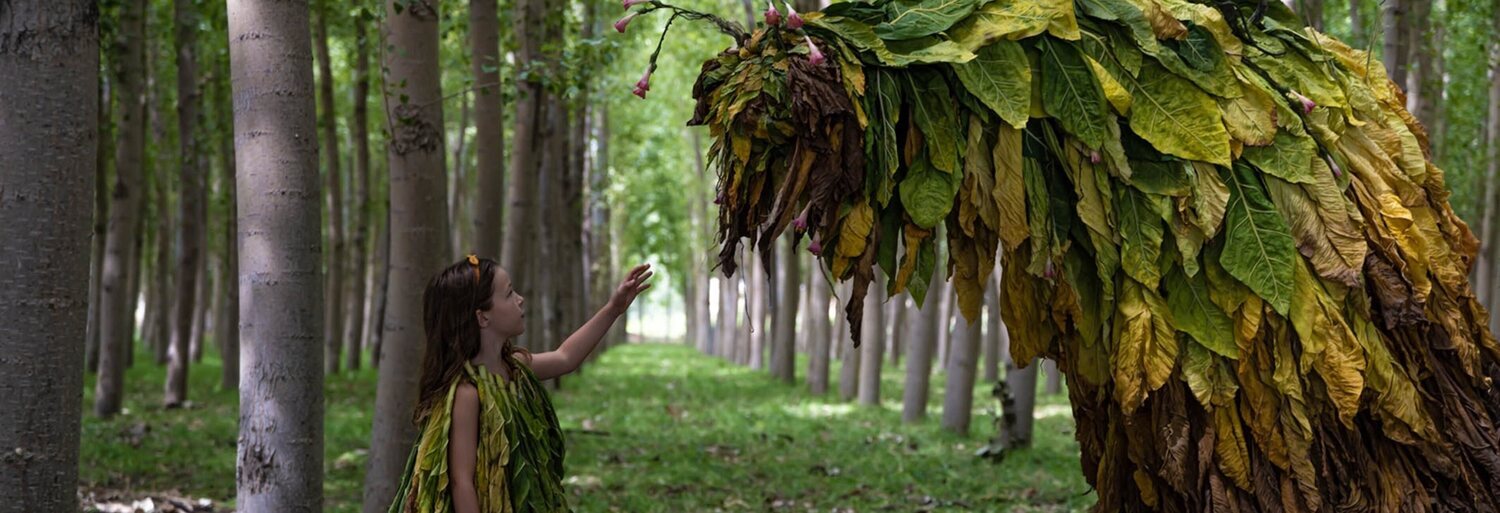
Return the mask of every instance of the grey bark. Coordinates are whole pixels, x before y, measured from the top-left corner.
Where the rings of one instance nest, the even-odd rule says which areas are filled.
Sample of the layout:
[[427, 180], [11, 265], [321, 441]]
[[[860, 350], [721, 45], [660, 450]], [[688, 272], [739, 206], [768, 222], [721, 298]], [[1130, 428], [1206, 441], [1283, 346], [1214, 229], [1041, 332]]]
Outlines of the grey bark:
[[914, 423], [925, 419], [929, 397], [932, 362], [938, 328], [938, 317], [940, 306], [938, 299], [945, 290], [945, 283], [937, 280], [941, 273], [936, 268], [929, 280], [930, 287], [923, 303], [919, 308], [916, 322], [912, 323], [907, 334], [907, 356], [905, 381], [903, 387], [903, 411], [902, 418], [904, 423]]
[[514, 276], [530, 276], [526, 255], [536, 245], [531, 242], [530, 228], [535, 216], [533, 203], [535, 192], [534, 181], [537, 173], [538, 155], [542, 141], [538, 130], [542, 123], [545, 103], [543, 83], [539, 71], [531, 69], [531, 63], [541, 57], [540, 53], [542, 5], [541, 0], [516, 0], [513, 15], [513, 30], [519, 46], [514, 58], [522, 67], [517, 72], [527, 72], [525, 80], [519, 80], [516, 102], [515, 136], [510, 157], [510, 174], [507, 194], [506, 227], [501, 248], [501, 263]]
[[[119, 89], [120, 119], [117, 124], [118, 143], [116, 150], [115, 178], [112, 184], [103, 268], [101, 273], [100, 352], [95, 394], [94, 411], [97, 416], [108, 418], [119, 412], [122, 402], [125, 365], [131, 340], [134, 336], [134, 293], [129, 284], [130, 268], [137, 264], [137, 236], [140, 226], [139, 213], [146, 187], [142, 167], [145, 147], [146, 117], [144, 102], [145, 46], [145, 0], [125, 0], [122, 5], [118, 39], [113, 53], [120, 62]], [[66, 3], [48, 1], [52, 8]]]
[[88, 318], [91, 218], [98, 154], [99, 11], [96, 2], [81, 0], [11, 0], [0, 5], [0, 220], [0, 269], [0, 339], [0, 448], [0, 513], [61, 512], [79, 511], [78, 482], [85, 338]]
[[1367, 43], [1367, 39], [1364, 18], [1361, 11], [1362, 0], [1349, 0], [1348, 7], [1352, 39], [1355, 45], [1362, 47]]
[[327, 240], [324, 264], [325, 276], [324, 330], [323, 337], [325, 351], [324, 370], [327, 375], [337, 374], [341, 367], [343, 306], [343, 281], [346, 271], [344, 248], [343, 196], [341, 182], [341, 167], [337, 133], [338, 118], [334, 98], [334, 88], [327, 29], [327, 18], [332, 10], [329, 3], [315, 2], [321, 8], [315, 8], [313, 31], [317, 65], [318, 101], [321, 113], [320, 133], [321, 137], [319, 152], [323, 160], [325, 210], [323, 220], [327, 227]]
[[766, 308], [769, 302], [767, 287], [769, 279], [767, 271], [761, 264], [757, 255], [753, 260], [746, 260], [749, 269], [747, 288], [748, 292], [747, 301], [749, 309], [749, 321], [750, 325], [747, 363], [752, 370], [760, 370], [764, 367], [766, 332]]
[[324, 443], [322, 278], [320, 256], [321, 193], [318, 172], [312, 46], [306, 2], [239, 1], [228, 3], [228, 28], [237, 165], [238, 235], [244, 277], [240, 291], [242, 354], [236, 484], [238, 510], [250, 512], [276, 511], [294, 513], [322, 511]]
[[470, 123], [471, 99], [465, 94], [461, 96], [459, 122], [454, 137], [451, 167], [452, 171], [448, 176], [447, 185], [447, 216], [450, 229], [450, 253], [455, 256], [464, 255], [470, 252], [464, 234], [464, 228], [471, 225], [464, 217], [466, 212], [463, 206], [466, 202], [466, 186], [467, 182], [466, 153], [467, 134]]
[[852, 401], [857, 398], [859, 391], [859, 372], [862, 361], [860, 349], [854, 347], [846, 315], [846, 308], [843, 302], [847, 301], [851, 292], [847, 283], [838, 296], [841, 300], [835, 309], [839, 312], [837, 320], [840, 326], [840, 337], [835, 340], [840, 358], [839, 391], [839, 396], [842, 401]]
[[953, 318], [956, 318], [954, 304], [956, 300], [956, 294], [951, 284], [945, 284], [942, 288], [942, 292], [935, 297], [929, 292], [928, 300], [937, 300], [939, 307], [935, 336], [936, 350], [936, 357], [935, 364], [941, 367], [947, 366], [956, 323]]
[[[712, 343], [711, 339], [710, 302], [711, 274], [707, 265], [712, 252], [711, 243], [708, 247], [696, 252], [693, 261], [694, 272], [692, 276], [694, 292], [693, 299], [688, 303], [693, 309], [694, 316], [692, 336], [700, 353], [709, 353]], [[708, 194], [701, 194], [691, 199], [692, 229], [703, 240], [711, 241], [713, 232], [707, 212]], [[699, 190], [710, 184], [704, 159], [701, 141], [703, 132], [697, 128], [690, 131]]]
[[799, 294], [798, 285], [802, 282], [800, 264], [793, 238], [789, 235], [783, 237], [780, 246], [780, 259], [778, 273], [779, 282], [777, 288], [780, 296], [780, 303], [774, 318], [775, 329], [773, 334], [771, 352], [771, 374], [786, 384], [795, 384], [795, 338], [797, 330], [796, 319], [799, 307]]
[[368, 325], [366, 330], [371, 356], [371, 366], [378, 370], [383, 352], [384, 328], [389, 295], [391, 243], [389, 201], [386, 202], [385, 214], [377, 232], [377, 243], [372, 261], [371, 278], [371, 308], [367, 316]]
[[99, 321], [102, 276], [108, 212], [108, 164], [114, 153], [110, 141], [113, 114], [110, 83], [106, 74], [100, 74], [98, 93], [98, 127], [94, 192], [93, 227], [91, 236], [90, 259], [90, 286], [88, 294], [88, 308], [85, 341], [85, 367], [88, 373], [97, 373], [100, 346]]
[[174, 276], [182, 271], [171, 265], [172, 239], [177, 223], [172, 212], [168, 180], [161, 169], [156, 169], [154, 184], [156, 194], [152, 201], [157, 215], [154, 237], [155, 247], [152, 279], [148, 292], [151, 298], [148, 303], [147, 318], [145, 329], [158, 365], [169, 364], [172, 331], [173, 291], [170, 285], [174, 283]]
[[408, 2], [403, 10], [396, 10], [398, 0], [386, 0], [385, 39], [397, 50], [384, 52], [386, 111], [394, 114], [387, 151], [390, 173], [390, 228], [391, 238], [388, 301], [370, 452], [364, 487], [363, 512], [382, 513], [389, 505], [416, 434], [409, 416], [416, 402], [419, 367], [424, 348], [421, 296], [430, 276], [442, 268], [447, 259], [437, 248], [449, 248], [444, 182], [445, 160], [439, 61], [439, 14], [435, 3]]
[[1045, 393], [1049, 395], [1055, 395], [1061, 393], [1062, 387], [1062, 376], [1056, 360], [1048, 359], [1042, 360], [1042, 367], [1045, 372]]
[[476, 253], [499, 259], [504, 225], [504, 204], [506, 163], [504, 156], [504, 99], [501, 93], [498, 8], [496, 0], [469, 0], [469, 37], [472, 73], [476, 87], [474, 108], [476, 133], [474, 142], [477, 152], [476, 171], [478, 175], [479, 199], [474, 202], [473, 225]]
[[[986, 284], [985, 300], [987, 307], [984, 311], [985, 327], [982, 339], [983, 349], [983, 383], [993, 383], [999, 379], [999, 370], [1005, 359], [1000, 346], [1000, 331], [1002, 322], [1000, 317], [998, 290], [998, 279], [989, 279]], [[995, 275], [999, 274], [997, 268]]]
[[887, 302], [886, 317], [888, 321], [888, 340], [886, 346], [886, 350], [889, 355], [890, 364], [894, 367], [899, 367], [907, 335], [907, 324], [911, 321], [907, 319], [908, 310], [915, 310], [908, 303], [909, 294], [903, 293]]
[[1384, 41], [1383, 50], [1383, 61], [1392, 82], [1402, 86], [1406, 85], [1407, 65], [1407, 57], [1406, 14], [1412, 0], [1384, 0], [1381, 10], [1382, 16], [1382, 28]]
[[865, 298], [864, 315], [861, 325], [861, 338], [859, 372], [858, 401], [860, 405], [871, 406], [878, 406], [880, 402], [881, 385], [880, 380], [883, 367], [883, 354], [886, 343], [885, 303], [886, 293], [884, 273], [876, 268], [875, 277]]
[[1025, 447], [1031, 444], [1034, 422], [1034, 409], [1036, 397], [1037, 378], [1038, 361], [1023, 369], [1016, 368], [1013, 362], [1007, 362], [1006, 376], [1007, 388], [1012, 397], [1011, 407], [1002, 413], [1005, 417], [1014, 421], [1007, 422], [1006, 443], [1007, 448]]
[[717, 324], [715, 347], [717, 354], [727, 360], [733, 361], [735, 353], [737, 330], [738, 277], [726, 277], [721, 274], [717, 281], [720, 295], [719, 300], [718, 325]]
[[199, 101], [197, 78], [196, 36], [198, 30], [196, 9], [191, 0], [174, 0], [176, 45], [178, 140], [178, 179], [181, 186], [178, 205], [178, 240], [175, 265], [177, 270], [172, 319], [172, 340], [163, 404], [169, 408], [178, 406], [188, 399], [188, 377], [191, 361], [191, 340], [198, 297], [203, 241], [201, 224], [205, 210], [203, 173], [198, 169], [196, 121]]
[[[232, 127], [219, 137], [223, 192], [225, 199], [225, 217], [222, 222], [225, 250], [222, 260], [222, 284], [220, 302], [221, 311], [216, 322], [216, 338], [221, 349], [221, 385], [225, 390], [238, 389], [240, 372], [239, 273], [237, 230], [238, 223], [236, 193], [236, 173], [233, 132]], [[224, 120], [233, 120], [228, 108], [231, 101], [227, 79], [215, 80], [219, 93], [219, 113]]]
[[951, 341], [950, 354], [946, 368], [947, 375], [941, 424], [942, 428], [967, 437], [970, 429], [973, 399], [973, 392], [981, 330], [981, 326], [959, 316]]

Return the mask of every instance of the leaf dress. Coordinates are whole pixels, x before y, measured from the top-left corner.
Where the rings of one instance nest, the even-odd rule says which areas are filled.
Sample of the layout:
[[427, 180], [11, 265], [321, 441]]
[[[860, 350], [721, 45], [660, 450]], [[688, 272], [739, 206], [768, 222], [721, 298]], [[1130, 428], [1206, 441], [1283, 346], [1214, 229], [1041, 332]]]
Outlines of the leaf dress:
[[[513, 378], [509, 383], [500, 375], [466, 362], [464, 368], [466, 379], [477, 387], [480, 405], [475, 486], [481, 513], [549, 513], [570, 512], [562, 487], [564, 444], [561, 430], [549, 397], [529, 367], [508, 356]], [[402, 482], [388, 513], [446, 513], [453, 510], [448, 468], [448, 448], [452, 418], [454, 393], [460, 381], [449, 386], [445, 400], [429, 414], [403, 473]]]

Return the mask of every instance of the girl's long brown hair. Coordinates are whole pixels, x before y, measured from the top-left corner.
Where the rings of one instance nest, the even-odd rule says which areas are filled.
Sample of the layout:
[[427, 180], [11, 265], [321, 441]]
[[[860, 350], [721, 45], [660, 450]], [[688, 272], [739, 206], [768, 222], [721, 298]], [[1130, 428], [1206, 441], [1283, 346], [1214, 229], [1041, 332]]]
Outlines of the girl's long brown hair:
[[[423, 317], [425, 336], [425, 346], [419, 396], [414, 415], [414, 421], [420, 424], [439, 403], [445, 399], [452, 384], [463, 376], [464, 363], [476, 357], [480, 348], [480, 327], [474, 311], [490, 309], [493, 305], [492, 297], [495, 277], [500, 266], [493, 259], [480, 258], [475, 265], [466, 259], [458, 261], [437, 274], [427, 284], [423, 296]], [[515, 349], [507, 339], [503, 352], [507, 356]]]

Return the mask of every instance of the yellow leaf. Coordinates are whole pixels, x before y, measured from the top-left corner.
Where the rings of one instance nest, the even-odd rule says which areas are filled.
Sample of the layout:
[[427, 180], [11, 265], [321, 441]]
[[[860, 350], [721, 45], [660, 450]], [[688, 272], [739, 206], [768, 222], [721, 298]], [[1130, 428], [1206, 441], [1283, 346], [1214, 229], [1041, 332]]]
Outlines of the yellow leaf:
[[1106, 98], [1119, 115], [1128, 115], [1132, 102], [1132, 98], [1117, 78], [1091, 57], [1085, 55], [1084, 58], [1102, 86]]
[[1115, 397], [1125, 415], [1131, 414], [1142, 404], [1150, 393], [1166, 383], [1175, 366], [1180, 344], [1170, 319], [1170, 311], [1165, 302], [1158, 294], [1131, 278], [1125, 278], [1119, 293], [1113, 327], [1113, 338], [1116, 345], [1111, 364], [1115, 380]]
[[847, 258], [856, 258], [863, 254], [866, 248], [869, 236], [873, 228], [874, 211], [867, 200], [863, 200], [852, 208], [844, 218], [836, 250], [836, 255]]
[[1299, 261], [1294, 267], [1294, 287], [1290, 315], [1290, 319], [1302, 344], [1300, 365], [1304, 372], [1314, 368], [1327, 385], [1327, 392], [1345, 426], [1353, 430], [1353, 419], [1359, 408], [1359, 399], [1364, 386], [1365, 359], [1360, 345], [1346, 322], [1339, 306], [1330, 296], [1327, 284], [1314, 277], [1305, 264]]
[[1264, 146], [1272, 144], [1277, 131], [1275, 102], [1269, 93], [1242, 80], [1240, 84], [1241, 94], [1238, 98], [1218, 100], [1228, 132], [1236, 140], [1248, 146]]
[[1219, 467], [1236, 486], [1244, 490], [1250, 490], [1248, 453], [1239, 417], [1238, 406], [1232, 403], [1229, 407], [1214, 409], [1213, 414], [1216, 439], [1215, 448]]
[[1002, 124], [998, 129], [998, 139], [992, 153], [992, 159], [996, 175], [996, 186], [993, 192], [993, 197], [999, 211], [999, 230], [1001, 238], [1007, 250], [1013, 250], [1029, 237], [1025, 203], [1025, 188], [1023, 176], [1023, 157], [1021, 145], [1021, 131]]
[[1157, 39], [1180, 39], [1186, 36], [1187, 28], [1156, 0], [1130, 0], [1130, 2], [1142, 10], [1150, 24], [1153, 32]]

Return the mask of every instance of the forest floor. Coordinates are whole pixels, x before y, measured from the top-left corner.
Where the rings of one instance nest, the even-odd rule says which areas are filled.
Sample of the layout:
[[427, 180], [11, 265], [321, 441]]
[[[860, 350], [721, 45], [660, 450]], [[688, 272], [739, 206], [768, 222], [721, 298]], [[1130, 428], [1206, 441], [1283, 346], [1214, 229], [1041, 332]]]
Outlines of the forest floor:
[[[798, 359], [799, 386], [785, 386], [762, 371], [736, 366], [681, 345], [631, 344], [610, 350], [576, 377], [568, 377], [553, 398], [567, 436], [566, 485], [577, 512], [820, 511], [1001, 511], [1030, 512], [1081, 511], [1095, 500], [1082, 477], [1066, 395], [1039, 396], [1034, 445], [996, 463], [973, 456], [994, 433], [996, 403], [987, 383], [976, 384], [973, 429], [966, 438], [939, 429], [944, 375], [934, 373], [928, 421], [913, 426], [900, 423], [902, 368], [885, 365], [879, 409], [838, 402], [836, 395], [812, 397], [801, 382], [806, 359]], [[107, 511], [147, 500], [197, 506], [202, 512], [233, 509], [238, 391], [219, 389], [220, 362], [211, 353], [190, 371], [190, 407], [165, 411], [159, 404], [166, 372], [142, 352], [127, 376], [126, 413], [106, 421], [92, 415], [93, 376], [85, 388], [80, 493], [87, 511], [104, 504]], [[341, 513], [358, 512], [375, 392], [375, 372], [368, 368], [331, 377], [326, 384], [325, 511]], [[836, 389], [838, 361], [831, 368]]]

